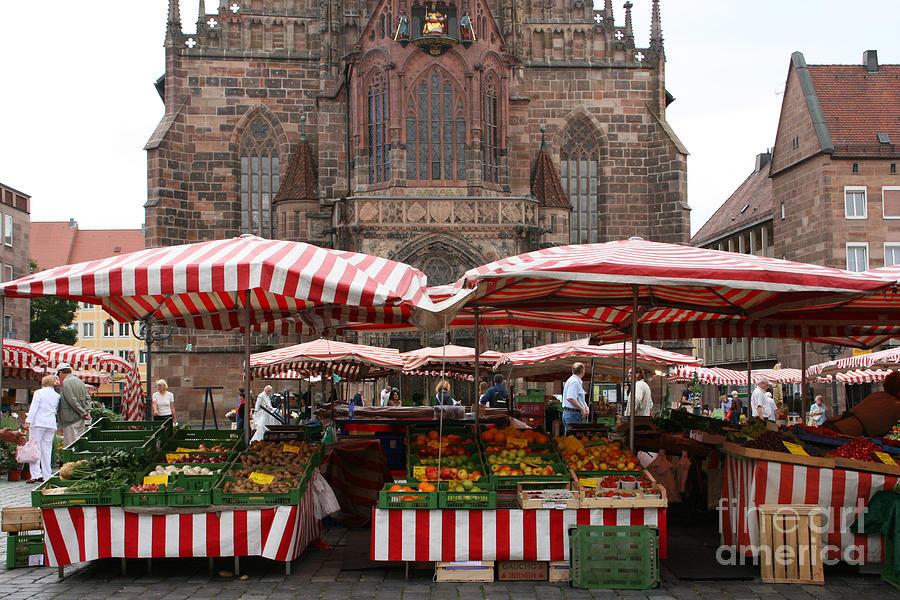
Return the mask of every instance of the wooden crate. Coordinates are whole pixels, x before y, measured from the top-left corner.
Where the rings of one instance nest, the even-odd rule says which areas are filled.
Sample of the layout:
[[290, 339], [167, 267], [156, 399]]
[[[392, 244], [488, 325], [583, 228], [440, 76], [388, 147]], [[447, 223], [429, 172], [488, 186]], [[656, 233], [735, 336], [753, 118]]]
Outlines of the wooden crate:
[[551, 561], [548, 565], [548, 581], [556, 583], [564, 582], [569, 583], [570, 566], [567, 561]]
[[804, 465], [822, 468], [834, 468], [836, 465], [835, 458], [829, 457], [817, 457], [807, 456], [749, 448], [730, 442], [725, 442], [722, 446], [722, 450], [730, 454], [746, 458], [759, 459], [775, 462]]
[[[667, 492], [664, 486], [660, 485], [650, 473], [645, 470], [641, 473], [653, 482], [660, 493], [660, 498], [649, 498], [617, 499], [586, 497], [585, 493], [585, 489], [576, 477], [574, 484], [580, 493], [580, 501], [579, 506], [583, 509], [606, 508], [619, 508], [623, 509], [642, 508], [663, 508], [668, 506]], [[575, 478], [574, 471], [573, 478]]]
[[43, 526], [40, 508], [24, 507], [7, 507], [2, 509], [2, 531], [12, 533], [36, 530], [42, 530]]
[[434, 581], [438, 582], [494, 582], [494, 561], [469, 561], [467, 562], [436, 562]]
[[581, 494], [576, 490], [520, 490], [517, 493], [519, 505], [522, 509], [578, 509], [580, 505]]
[[498, 581], [544, 581], [548, 580], [548, 563], [543, 561], [496, 561], [496, 573]]
[[825, 525], [825, 515], [820, 505], [804, 504], [766, 504], [758, 506], [760, 523], [760, 556], [762, 580], [767, 583], [824, 584], [824, 573], [822, 559], [822, 535]]

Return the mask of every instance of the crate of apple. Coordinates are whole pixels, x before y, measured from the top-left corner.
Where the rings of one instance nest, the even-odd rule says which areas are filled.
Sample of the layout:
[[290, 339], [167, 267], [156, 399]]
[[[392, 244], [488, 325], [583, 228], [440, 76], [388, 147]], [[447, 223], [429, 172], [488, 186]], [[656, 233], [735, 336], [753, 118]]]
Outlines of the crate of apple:
[[414, 445], [410, 447], [410, 452], [421, 459], [430, 458], [437, 458], [438, 456], [455, 457], [470, 457], [478, 451], [475, 445], [436, 446], [424, 445]]
[[561, 453], [563, 458], [569, 467], [576, 471], [641, 471], [640, 465], [636, 457], [627, 449], [621, 447], [617, 442], [608, 444], [594, 446], [581, 449], [565, 450]]
[[560, 464], [555, 465], [551, 464], [543, 464], [533, 465], [523, 462], [516, 464], [491, 464], [490, 469], [492, 474], [499, 477], [525, 477], [529, 476], [540, 477], [554, 476], [564, 471], [564, 466]]
[[449, 433], [442, 436], [438, 430], [432, 430], [426, 433], [410, 434], [410, 443], [421, 446], [429, 446], [433, 447], [457, 445], [462, 444], [476, 444], [473, 436], [469, 434], [461, 435], [454, 433]]

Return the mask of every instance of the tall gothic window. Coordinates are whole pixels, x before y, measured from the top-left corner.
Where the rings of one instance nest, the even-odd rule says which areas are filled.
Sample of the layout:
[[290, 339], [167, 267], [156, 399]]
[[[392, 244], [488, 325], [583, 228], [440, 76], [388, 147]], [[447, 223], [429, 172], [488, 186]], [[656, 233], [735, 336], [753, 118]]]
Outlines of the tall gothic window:
[[598, 169], [599, 151], [594, 133], [590, 125], [582, 119], [578, 119], [570, 125], [562, 142], [560, 160], [560, 173], [562, 185], [570, 200], [572, 208], [570, 219], [570, 243], [592, 243], [598, 241]]
[[279, 187], [279, 160], [276, 147], [274, 133], [271, 126], [265, 119], [258, 117], [252, 121], [242, 140], [240, 150], [241, 180], [241, 233], [249, 233], [263, 237], [271, 237], [276, 229], [275, 217], [271, 207], [271, 201]]
[[390, 179], [390, 151], [386, 133], [386, 122], [388, 109], [387, 102], [387, 86], [381, 73], [376, 73], [369, 83], [367, 102], [367, 141], [369, 164], [369, 183], [383, 182]]
[[436, 68], [431, 74], [422, 78], [411, 94], [408, 102], [406, 128], [407, 152], [407, 178], [411, 180], [461, 180], [466, 178], [465, 161], [465, 147], [466, 129], [462, 101], [450, 80], [443, 76]]
[[483, 180], [490, 182], [499, 182], [499, 159], [498, 151], [499, 141], [497, 109], [498, 105], [498, 95], [496, 83], [493, 79], [489, 79], [486, 83], [482, 97], [482, 128], [484, 140], [483, 145]]

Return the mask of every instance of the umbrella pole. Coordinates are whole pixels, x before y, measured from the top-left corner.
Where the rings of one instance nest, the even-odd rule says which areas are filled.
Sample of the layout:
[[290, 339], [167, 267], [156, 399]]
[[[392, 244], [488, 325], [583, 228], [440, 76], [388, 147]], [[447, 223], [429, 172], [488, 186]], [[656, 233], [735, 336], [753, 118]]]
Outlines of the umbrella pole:
[[589, 386], [589, 391], [588, 395], [589, 401], [588, 405], [589, 411], [588, 422], [591, 422], [595, 398], [593, 397], [595, 383], [594, 378], [595, 358], [592, 358], [591, 363], [590, 381]]
[[750, 402], [752, 390], [752, 362], [751, 357], [752, 337], [748, 332], [748, 336], [746, 339], [747, 371], [747, 404], [749, 416], [751, 417], [755, 416], [753, 413], [753, 408]]
[[627, 371], [626, 367], [627, 355], [627, 336], [623, 329], [623, 344], [622, 363], [621, 386], [621, 393], [618, 406], [625, 406], [625, 395], [626, 375]]
[[149, 319], [144, 321], [145, 341], [147, 357], [146, 367], [147, 381], [147, 389], [145, 403], [145, 421], [153, 421], [152, 408], [152, 341], [153, 337], [152, 330], [152, 323]]
[[635, 408], [634, 404], [636, 392], [636, 368], [638, 321], [638, 299], [639, 289], [636, 283], [633, 287], [632, 326], [632, 349], [631, 386], [631, 392], [629, 400], [630, 404], [629, 435], [629, 447], [634, 453], [634, 428]]
[[473, 406], [475, 413], [476, 436], [478, 434], [479, 412], [480, 407], [479, 386], [480, 382], [479, 378], [480, 356], [480, 320], [477, 308], [474, 311], [474, 333], [475, 337], [474, 346], [475, 357], [474, 370], [474, 389], [475, 389]]
[[243, 297], [244, 301], [245, 325], [244, 372], [245, 406], [244, 433], [245, 437], [245, 444], [249, 447], [251, 437], [250, 435], [251, 395], [250, 385], [251, 381], [250, 356], [251, 352], [251, 322], [250, 291], [245, 289]]
[[801, 345], [801, 395], [800, 410], [801, 422], [805, 423], [806, 410], [808, 398], [806, 371], [807, 367], [806, 342], [806, 326], [802, 326]]

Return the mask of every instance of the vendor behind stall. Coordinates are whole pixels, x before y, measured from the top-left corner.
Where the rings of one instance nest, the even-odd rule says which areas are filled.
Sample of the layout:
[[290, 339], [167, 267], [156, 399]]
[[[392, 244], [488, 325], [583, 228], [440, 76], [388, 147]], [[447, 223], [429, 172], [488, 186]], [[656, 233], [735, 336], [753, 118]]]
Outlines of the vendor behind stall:
[[854, 436], [881, 437], [891, 430], [894, 424], [900, 421], [900, 372], [894, 370], [885, 379], [883, 385], [883, 391], [870, 394], [858, 404], [841, 415], [828, 419], [822, 426], [844, 434]]
[[495, 385], [487, 390], [480, 400], [480, 404], [492, 408], [508, 408], [510, 393], [503, 384], [504, 376], [499, 373], [494, 376]]
[[583, 423], [589, 413], [585, 398], [586, 394], [583, 386], [582, 379], [585, 369], [584, 364], [577, 362], [572, 365], [572, 374], [569, 379], [565, 382], [563, 397], [563, 412], [562, 419], [564, 426], [564, 433], [568, 435], [568, 430], [571, 425]]

